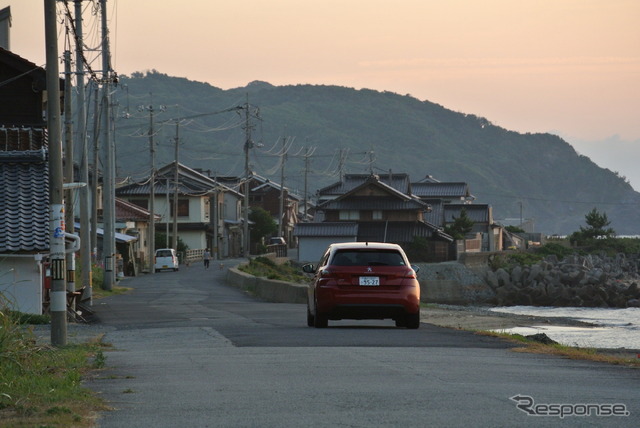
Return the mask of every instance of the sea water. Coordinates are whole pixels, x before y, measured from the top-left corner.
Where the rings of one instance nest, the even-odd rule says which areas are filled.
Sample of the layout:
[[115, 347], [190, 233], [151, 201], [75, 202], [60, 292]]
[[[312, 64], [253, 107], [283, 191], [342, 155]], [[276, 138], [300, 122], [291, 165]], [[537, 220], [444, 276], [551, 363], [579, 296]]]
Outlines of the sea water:
[[543, 333], [560, 344], [589, 348], [605, 348], [614, 349], [623, 348], [635, 350], [640, 350], [640, 308], [593, 308], [512, 306], [506, 307], [493, 308], [492, 311], [524, 315], [544, 317], [559, 317], [570, 318], [594, 324], [594, 327], [551, 326], [542, 324], [529, 327], [518, 327], [501, 331], [525, 335]]

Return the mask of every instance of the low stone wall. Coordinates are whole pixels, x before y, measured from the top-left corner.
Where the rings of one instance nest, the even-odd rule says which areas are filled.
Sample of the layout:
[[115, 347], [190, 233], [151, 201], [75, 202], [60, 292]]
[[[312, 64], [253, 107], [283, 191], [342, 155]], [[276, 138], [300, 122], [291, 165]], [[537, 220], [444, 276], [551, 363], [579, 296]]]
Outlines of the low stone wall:
[[250, 293], [268, 302], [283, 303], [306, 303], [307, 299], [307, 286], [303, 284], [298, 284], [282, 281], [256, 277], [241, 271], [236, 268], [229, 268], [227, 272], [226, 282], [230, 285], [237, 287]]

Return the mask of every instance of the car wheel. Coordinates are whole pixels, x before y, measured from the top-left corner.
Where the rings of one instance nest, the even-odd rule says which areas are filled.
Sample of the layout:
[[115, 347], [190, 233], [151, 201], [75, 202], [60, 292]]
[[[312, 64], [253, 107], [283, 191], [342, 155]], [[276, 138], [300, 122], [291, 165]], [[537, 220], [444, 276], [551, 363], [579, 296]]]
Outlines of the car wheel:
[[326, 316], [322, 316], [318, 314], [314, 317], [314, 326], [317, 328], [324, 328], [328, 327], [328, 319]]
[[395, 323], [396, 327], [405, 327], [406, 325], [406, 320], [403, 318], [397, 318], [399, 319], [395, 319]]
[[315, 323], [314, 317], [311, 313], [309, 306], [307, 304], [307, 326], [310, 327], [314, 327]]
[[408, 314], [405, 319], [405, 326], [410, 329], [418, 329], [420, 325], [420, 314], [419, 312], [415, 314]]

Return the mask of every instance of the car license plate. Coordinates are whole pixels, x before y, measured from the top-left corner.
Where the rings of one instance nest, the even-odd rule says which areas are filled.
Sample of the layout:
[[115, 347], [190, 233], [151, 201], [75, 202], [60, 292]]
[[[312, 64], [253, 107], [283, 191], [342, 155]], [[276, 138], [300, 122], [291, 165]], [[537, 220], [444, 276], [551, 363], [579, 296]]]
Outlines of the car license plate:
[[168, 268], [168, 265], [163, 265], [163, 268]]
[[359, 285], [364, 286], [380, 286], [379, 277], [365, 276], [363, 277], [359, 277]]

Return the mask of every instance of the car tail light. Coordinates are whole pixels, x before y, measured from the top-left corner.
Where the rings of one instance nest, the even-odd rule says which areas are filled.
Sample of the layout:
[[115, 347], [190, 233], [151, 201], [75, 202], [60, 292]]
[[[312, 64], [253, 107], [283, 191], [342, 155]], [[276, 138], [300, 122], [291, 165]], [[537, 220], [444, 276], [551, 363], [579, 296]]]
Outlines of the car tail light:
[[408, 269], [404, 274], [402, 277], [405, 278], [417, 279], [417, 276], [414, 270], [412, 269]]

